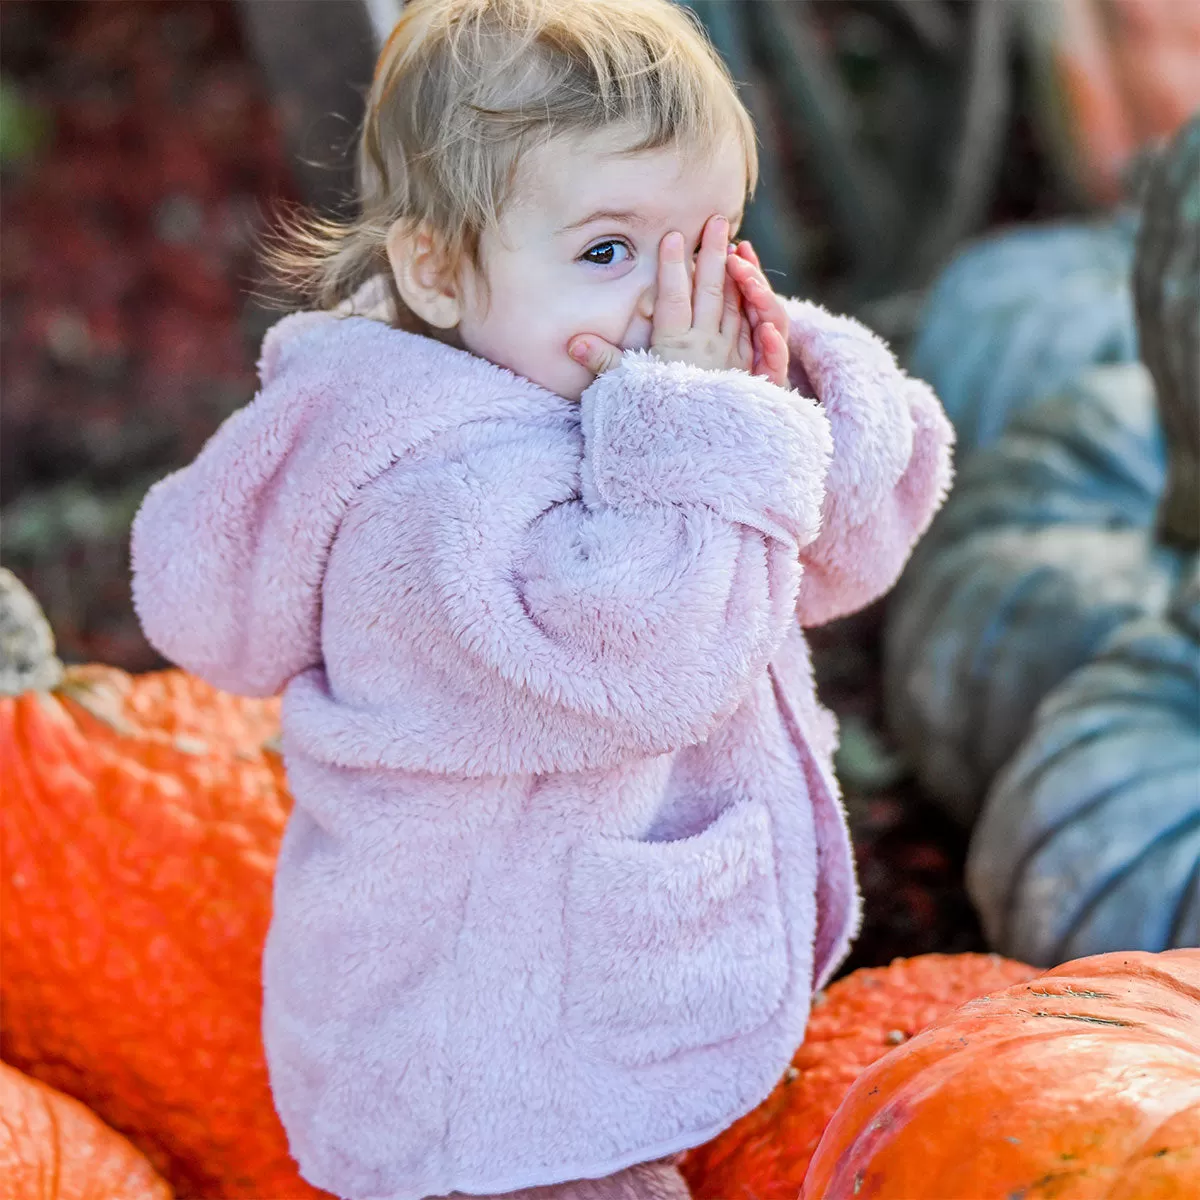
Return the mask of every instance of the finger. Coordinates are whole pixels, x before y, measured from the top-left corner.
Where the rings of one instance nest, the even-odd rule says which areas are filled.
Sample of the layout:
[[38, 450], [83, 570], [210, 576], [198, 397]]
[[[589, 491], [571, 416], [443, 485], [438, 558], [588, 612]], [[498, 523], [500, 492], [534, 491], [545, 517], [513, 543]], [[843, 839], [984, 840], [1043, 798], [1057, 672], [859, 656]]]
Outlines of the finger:
[[728, 269], [742, 288], [748, 312], [754, 314], [756, 320], [760, 318], [769, 320], [783, 331], [787, 324], [787, 312], [781, 300], [771, 287], [761, 270], [739, 255], [730, 255]]
[[764, 324], [757, 328], [754, 335], [754, 366], [753, 373], [758, 376], [769, 378], [773, 377], [772, 365], [768, 351], [768, 342], [770, 326]]
[[733, 336], [745, 319], [745, 314], [740, 289], [737, 283], [727, 271], [723, 283], [723, 308], [719, 332], [732, 340]]
[[598, 375], [615, 367], [620, 360], [622, 352], [620, 348], [598, 337], [579, 337], [572, 340], [569, 346], [570, 356], [594, 374]]
[[756, 322], [768, 323], [774, 326], [782, 341], [786, 344], [790, 330], [790, 318], [786, 307], [780, 297], [762, 284], [750, 283], [746, 288], [748, 312], [754, 314]]
[[769, 375], [779, 386], [788, 386], [787, 372], [788, 359], [786, 341], [773, 324], [764, 324], [762, 328], [764, 356]]
[[737, 349], [739, 365], [747, 371], [752, 371], [755, 362], [754, 333], [750, 327], [748, 321], [743, 320], [740, 326]]
[[754, 275], [756, 268], [734, 248], [727, 254], [727, 268], [741, 284]]
[[767, 318], [774, 311], [776, 304], [776, 297], [765, 284], [756, 276], [750, 275], [741, 284], [747, 308]]
[[723, 216], [714, 215], [706, 222], [695, 272], [692, 327], [716, 333], [721, 327], [725, 302], [726, 263], [728, 240], [728, 222]]
[[687, 268], [684, 259], [684, 244], [682, 234], [674, 230], [665, 236], [660, 244], [658, 282], [653, 316], [654, 338], [682, 336], [692, 328], [691, 289]]
[[726, 264], [727, 274], [733, 277], [744, 294], [748, 296], [751, 283], [757, 278], [754, 267], [732, 250], [727, 255]]
[[749, 240], [744, 240], [739, 243], [737, 248], [739, 255], [756, 267], [761, 269], [761, 265], [757, 255]]
[[739, 254], [730, 255], [729, 269], [735, 276], [746, 291], [748, 296], [754, 293], [761, 293], [768, 301], [773, 302], [775, 298], [773, 289], [761, 269]]
[[764, 342], [766, 326], [760, 326], [753, 331], [752, 343], [754, 348], [752, 373], [757, 376], [770, 378], [770, 371], [765, 350], [765, 342]]

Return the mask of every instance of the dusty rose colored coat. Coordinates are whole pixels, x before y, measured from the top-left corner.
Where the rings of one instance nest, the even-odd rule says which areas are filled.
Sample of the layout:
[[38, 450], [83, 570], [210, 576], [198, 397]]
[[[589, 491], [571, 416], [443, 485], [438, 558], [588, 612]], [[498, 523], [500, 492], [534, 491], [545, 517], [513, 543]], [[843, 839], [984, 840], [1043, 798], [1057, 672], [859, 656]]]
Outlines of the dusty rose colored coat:
[[304, 1177], [344, 1197], [403, 1200], [456, 1191], [490, 1193], [606, 1174], [707, 1140], [765, 1098], [803, 1038], [811, 996], [844, 955], [859, 918], [851, 852], [830, 766], [837, 728], [815, 698], [802, 628], [859, 608], [890, 586], [948, 487], [951, 431], [930, 389], [900, 373], [886, 347], [856, 322], [789, 300], [794, 381], [822, 403], [740, 371], [703, 370], [630, 351], [574, 404], [491, 362], [365, 318], [302, 313], [282, 320], [264, 341], [261, 394], [222, 426], [193, 464], [152, 488], [133, 528], [134, 599], [148, 637], [167, 657], [224, 689], [257, 696], [285, 690], [283, 748], [296, 806], [282, 843], [265, 964], [264, 1036], [275, 1099]]

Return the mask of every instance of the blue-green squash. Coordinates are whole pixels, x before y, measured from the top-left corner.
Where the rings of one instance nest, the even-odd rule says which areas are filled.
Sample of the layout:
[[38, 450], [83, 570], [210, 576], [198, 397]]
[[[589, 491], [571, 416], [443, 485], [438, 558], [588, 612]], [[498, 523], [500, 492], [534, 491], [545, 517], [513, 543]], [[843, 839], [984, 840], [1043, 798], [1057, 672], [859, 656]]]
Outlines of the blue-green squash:
[[1095, 364], [1137, 361], [1137, 342], [1130, 283], [1137, 213], [1123, 212], [1104, 221], [1089, 223], [1062, 222], [1014, 229], [989, 236], [961, 250], [937, 278], [924, 303], [909, 358], [909, 371], [932, 385], [957, 431], [956, 460], [961, 466], [974, 451], [995, 441], [1013, 415], [1043, 396], [1061, 388], [1081, 370]]
[[993, 445], [977, 452], [962, 468], [956, 488], [916, 553], [889, 603], [884, 642], [885, 707], [889, 724], [927, 791], [967, 825], [973, 822], [989, 784], [1022, 740], [1042, 697], [1093, 654], [1104, 638], [1128, 620], [1161, 615], [1195, 552], [1188, 536], [1166, 532], [1199, 519], [1187, 512], [1195, 497], [1200, 420], [1191, 355], [1200, 360], [1194, 313], [1179, 301], [1200, 287], [1200, 198], [1200, 117], [1186, 127], [1153, 178], [1179, 177], [1169, 204], [1150, 185], [1140, 231], [1135, 262], [1139, 339], [1146, 362], [1093, 367], [1060, 391], [1020, 411]]
[[1075, 671], [1042, 701], [1028, 736], [991, 788], [971, 838], [966, 884], [993, 947], [1041, 966], [1117, 949], [1157, 950], [1200, 945], [1200, 572], [1193, 572], [1168, 615], [1129, 622], [1110, 636], [1092, 660]]
[[1167, 478], [1156, 515], [1158, 541], [1182, 565], [1182, 582], [1167, 613], [1128, 622], [1107, 638], [1095, 655], [1046, 696], [1015, 755], [994, 782], [971, 840], [967, 885], [994, 945], [1040, 965], [1116, 949], [1157, 949], [1200, 944], [1200, 115], [1182, 131], [1150, 176], [1134, 284], [1143, 353], [1152, 373], [1169, 451]]
[[912, 559], [888, 603], [884, 635], [884, 699], [889, 728], [927, 792], [965, 825], [973, 821], [987, 786], [1022, 738], [1038, 700], [1085, 659], [1108, 633], [1130, 618], [1161, 612], [1177, 579], [1178, 555], [1154, 541], [1153, 522], [1164, 478], [1165, 454], [1150, 378], [1140, 363], [1091, 370], [1045, 402], [1018, 415], [1004, 437], [967, 463], [950, 498]]

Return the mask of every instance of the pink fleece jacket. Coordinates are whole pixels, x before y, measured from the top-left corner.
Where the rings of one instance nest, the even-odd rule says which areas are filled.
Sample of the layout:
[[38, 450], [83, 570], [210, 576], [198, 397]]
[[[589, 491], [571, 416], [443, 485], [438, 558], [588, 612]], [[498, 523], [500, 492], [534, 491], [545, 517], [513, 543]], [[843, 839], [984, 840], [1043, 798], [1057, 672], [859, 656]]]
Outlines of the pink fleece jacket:
[[253, 696], [283, 692], [283, 751], [296, 806], [283, 838], [264, 964], [264, 1038], [274, 1097], [304, 1178], [343, 1197], [406, 1200], [452, 1192], [495, 1193], [608, 1173], [706, 1141], [767, 1097], [803, 1038], [811, 998], [844, 956], [859, 919], [852, 853], [831, 767], [837, 726], [816, 700], [802, 628], [857, 609], [890, 587], [949, 486], [951, 430], [931, 390], [900, 372], [885, 346], [857, 322], [788, 300], [793, 381], [820, 401], [741, 371], [696, 369], [631, 350], [574, 404], [491, 362], [365, 317], [310, 313], [283, 318], [264, 339], [260, 394], [219, 429], [193, 463], [152, 487], [133, 527], [134, 602], [149, 640], [170, 659], [221, 688]]

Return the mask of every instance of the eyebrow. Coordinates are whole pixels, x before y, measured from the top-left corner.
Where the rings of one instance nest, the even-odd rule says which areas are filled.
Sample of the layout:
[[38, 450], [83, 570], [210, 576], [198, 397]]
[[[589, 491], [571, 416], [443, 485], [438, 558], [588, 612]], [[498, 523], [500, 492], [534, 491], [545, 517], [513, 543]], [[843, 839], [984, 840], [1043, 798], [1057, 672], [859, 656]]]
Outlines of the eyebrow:
[[563, 227], [557, 232], [565, 233], [578, 229], [595, 221], [603, 219], [630, 224], [639, 227], [644, 227], [648, 222], [638, 214], [629, 210], [599, 209], [590, 213], [581, 219]]
[[[630, 210], [600, 209], [594, 211], [581, 219], [559, 229], [557, 233], [561, 235], [581, 228], [595, 221], [602, 220], [608, 220], [632, 225], [636, 227], [643, 228], [649, 223], [645, 218]], [[744, 216], [744, 208], [731, 222], [731, 227], [736, 229], [740, 224]]]

